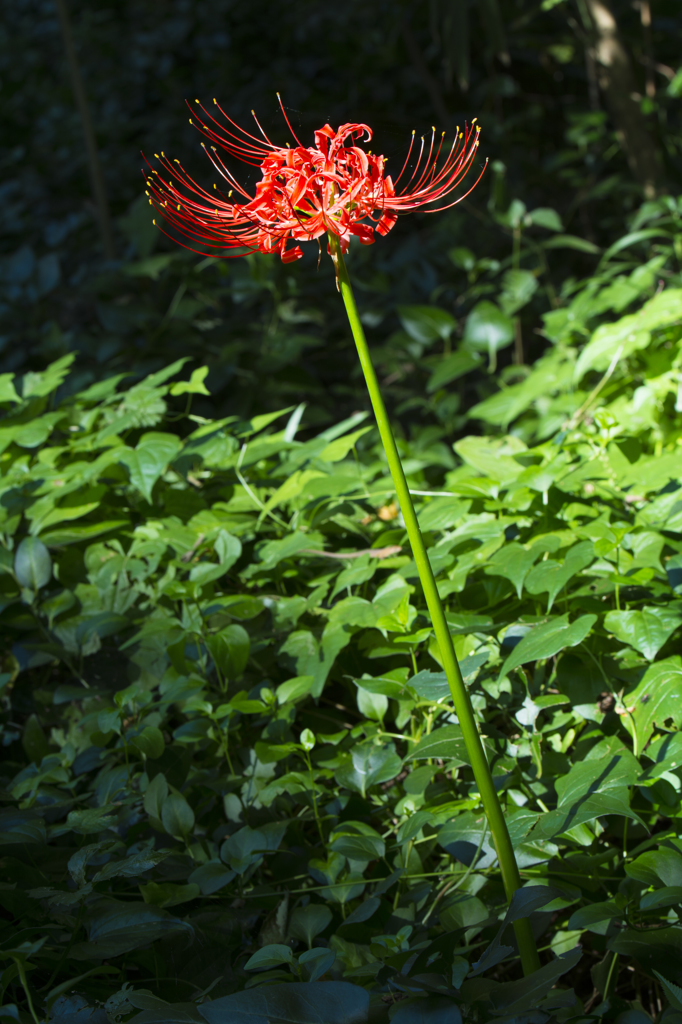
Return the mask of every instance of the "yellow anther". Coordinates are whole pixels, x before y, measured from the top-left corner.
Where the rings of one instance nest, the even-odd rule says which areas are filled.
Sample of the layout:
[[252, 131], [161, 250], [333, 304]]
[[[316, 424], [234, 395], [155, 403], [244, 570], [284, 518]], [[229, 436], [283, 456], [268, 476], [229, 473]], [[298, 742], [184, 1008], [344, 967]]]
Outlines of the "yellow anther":
[[214, 183], [213, 185], [214, 189], [217, 189], [217, 185]]
[[164, 151], [161, 151], [161, 155], [164, 159], [165, 158], [165, 154]]
[[155, 155], [154, 153], [155, 158], [159, 159], [159, 155], [155, 153]]
[[155, 226], [156, 224], [156, 222], [154, 218], [152, 222]]
[[149, 196], [150, 193], [146, 190], [145, 189], [145, 194], [147, 194]]
[[471, 122], [472, 126], [473, 126], [475, 122], [476, 124], [477, 118], [478, 117], [474, 117]]
[[197, 99], [195, 99], [195, 103], [198, 104], [201, 102]]
[[432, 132], [436, 133], [435, 132], [435, 128], [436, 127], [432, 126]]
[[178, 159], [174, 159], [174, 162], [178, 164], [180, 164], [180, 161]]
[[463, 133], [460, 132], [459, 136], [460, 140], [463, 136]]
[[202, 141], [201, 146], [203, 148], [205, 148], [205, 145]]
[[214, 104], [217, 105], [217, 101], [215, 97], [213, 99]]
[[228, 198], [230, 198], [232, 196], [233, 192], [232, 188], [228, 193]]
[[177, 209], [178, 211], [181, 210], [181, 207], [179, 203], [177, 206]]

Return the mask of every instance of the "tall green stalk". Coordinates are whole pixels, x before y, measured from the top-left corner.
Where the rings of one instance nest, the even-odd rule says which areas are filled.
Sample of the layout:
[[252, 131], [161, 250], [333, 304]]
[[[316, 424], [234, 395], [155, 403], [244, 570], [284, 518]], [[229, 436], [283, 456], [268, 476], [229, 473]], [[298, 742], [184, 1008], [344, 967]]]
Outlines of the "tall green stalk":
[[[462, 677], [436, 583], [421, 533], [402, 465], [358, 311], [338, 237], [330, 231], [328, 238], [340, 292], [343, 299], [369, 393], [381, 439], [404, 520], [452, 697], [473, 772], [496, 848], [506, 894], [508, 901], [522, 884], [505, 819], [496, 791], [476, 722], [470, 698]], [[527, 918], [514, 923], [524, 974], [528, 975], [540, 967], [536, 946]]]

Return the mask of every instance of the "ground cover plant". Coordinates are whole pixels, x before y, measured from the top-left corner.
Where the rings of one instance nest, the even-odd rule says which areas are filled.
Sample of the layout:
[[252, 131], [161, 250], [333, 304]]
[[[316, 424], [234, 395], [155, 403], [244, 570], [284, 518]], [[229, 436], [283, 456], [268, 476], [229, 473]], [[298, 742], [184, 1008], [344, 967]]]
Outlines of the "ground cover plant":
[[[508, 912], [492, 847], [440, 666], [386, 465], [365, 413], [301, 437], [301, 407], [249, 419], [209, 419], [191, 411], [205, 390], [206, 369], [177, 363], [132, 384], [113, 377], [80, 391], [69, 388], [70, 356], [40, 373], [2, 379], [3, 632], [8, 646], [3, 666], [3, 1015], [16, 1020], [227, 1020], [451, 1020], [648, 1019], [678, 1010], [682, 847], [680, 843], [681, 539], [677, 404], [681, 293], [651, 278], [617, 319], [599, 293], [639, 280], [624, 258], [598, 288], [545, 319], [554, 347], [529, 373], [471, 410], [489, 424], [487, 436], [465, 436], [450, 449], [433, 430], [400, 442], [406, 471], [525, 882]], [[542, 970], [520, 980], [511, 921], [527, 916], [541, 948]]]

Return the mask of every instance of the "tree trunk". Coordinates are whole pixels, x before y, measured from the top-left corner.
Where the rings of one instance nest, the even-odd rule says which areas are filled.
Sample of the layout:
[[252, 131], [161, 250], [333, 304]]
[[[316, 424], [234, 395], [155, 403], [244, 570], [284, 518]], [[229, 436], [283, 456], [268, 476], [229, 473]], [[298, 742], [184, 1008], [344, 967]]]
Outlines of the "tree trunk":
[[598, 68], [600, 86], [616, 129], [617, 136], [626, 155], [632, 174], [641, 187], [647, 199], [653, 199], [663, 186], [663, 172], [659, 154], [654, 142], [648, 133], [644, 116], [641, 111], [636, 83], [630, 59], [620, 36], [616, 20], [606, 0], [585, 0], [592, 24], [590, 28], [594, 43], [594, 54]]

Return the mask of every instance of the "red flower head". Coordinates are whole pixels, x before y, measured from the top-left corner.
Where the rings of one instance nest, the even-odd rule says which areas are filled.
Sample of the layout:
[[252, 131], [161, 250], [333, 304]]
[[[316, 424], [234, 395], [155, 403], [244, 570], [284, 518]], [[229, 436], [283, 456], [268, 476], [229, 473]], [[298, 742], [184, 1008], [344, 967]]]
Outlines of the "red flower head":
[[[409, 180], [400, 188], [414, 145], [414, 132], [403, 168], [394, 182], [385, 172], [386, 159], [362, 148], [357, 141], [371, 141], [372, 130], [365, 124], [345, 124], [335, 131], [328, 125], [315, 132], [315, 147], [304, 147], [296, 137], [282, 106], [284, 117], [296, 143], [295, 148], [274, 146], [255, 120], [263, 140], [239, 128], [213, 100], [228, 124], [225, 128], [201, 106], [204, 117], [199, 122], [200, 130], [213, 144], [206, 150], [215, 168], [229, 188], [226, 194], [215, 185], [211, 195], [190, 179], [178, 161], [171, 162], [163, 153], [158, 158], [172, 177], [166, 180], [154, 169], [148, 179], [150, 203], [162, 213], [166, 223], [187, 238], [186, 247], [210, 256], [237, 256], [249, 252], [278, 253], [285, 263], [302, 257], [300, 245], [286, 250], [287, 240], [311, 241], [330, 231], [339, 237], [342, 251], [347, 251], [350, 235], [356, 235], [363, 244], [372, 244], [375, 230], [383, 236], [394, 226], [397, 216], [449, 196], [471, 167], [478, 145], [479, 128], [473, 124], [458, 132], [450, 149], [443, 152], [445, 132], [437, 144], [434, 130], [428, 147], [422, 137], [418, 158]], [[262, 175], [252, 198], [223, 163], [218, 147], [245, 163], [260, 167]], [[446, 209], [465, 197], [461, 196], [437, 208]], [[243, 201], [231, 201], [235, 192]]]

